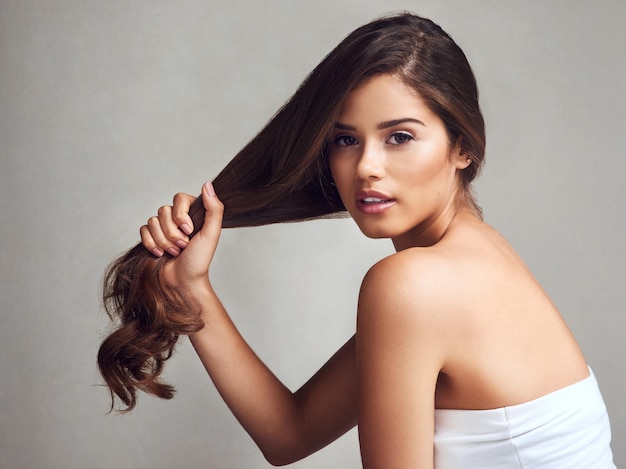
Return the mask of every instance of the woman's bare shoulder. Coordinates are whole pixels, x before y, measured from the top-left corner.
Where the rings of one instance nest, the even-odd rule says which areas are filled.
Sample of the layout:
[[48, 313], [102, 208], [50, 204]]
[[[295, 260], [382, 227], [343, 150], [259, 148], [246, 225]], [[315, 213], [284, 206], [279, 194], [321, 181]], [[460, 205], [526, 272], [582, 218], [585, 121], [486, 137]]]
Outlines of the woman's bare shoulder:
[[424, 293], [430, 296], [438, 292], [446, 294], [455, 292], [466, 285], [467, 272], [482, 265], [482, 261], [471, 253], [460, 248], [453, 243], [448, 243], [429, 247], [420, 247], [410, 248], [393, 254], [381, 260], [372, 266], [367, 273], [363, 283], [365, 288], [372, 288], [385, 287], [396, 293], [403, 291], [410, 293]]
[[380, 315], [384, 318], [385, 324], [395, 321], [420, 328], [448, 330], [450, 321], [459, 313], [465, 296], [470, 292], [470, 287], [464, 283], [464, 275], [455, 270], [453, 260], [449, 254], [426, 248], [413, 248], [392, 255], [376, 263], [367, 273], [362, 284], [359, 300], [359, 314]]
[[472, 305], [483, 304], [487, 301], [493, 286], [505, 283], [506, 278], [519, 278], [526, 275], [524, 265], [510, 245], [493, 229], [485, 225], [479, 228], [461, 229], [443, 241], [433, 246], [410, 248], [386, 257], [370, 268], [363, 281], [361, 295], [377, 299], [375, 303], [386, 309], [403, 305], [410, 314], [417, 314], [421, 312], [448, 320], [456, 315], [467, 315], [468, 310]]

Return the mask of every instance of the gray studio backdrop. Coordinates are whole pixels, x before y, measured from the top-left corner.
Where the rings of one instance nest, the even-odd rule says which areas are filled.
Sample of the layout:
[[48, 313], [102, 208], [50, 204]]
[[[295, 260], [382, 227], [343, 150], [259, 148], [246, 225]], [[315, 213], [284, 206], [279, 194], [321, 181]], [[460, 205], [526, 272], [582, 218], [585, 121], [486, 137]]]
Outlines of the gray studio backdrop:
[[[136, 411], [126, 416], [106, 415], [108, 399], [94, 366], [97, 347], [108, 326], [98, 302], [99, 283], [107, 262], [138, 241], [138, 227], [177, 191], [199, 193], [202, 182], [214, 176], [291, 94], [309, 70], [351, 29], [385, 12], [407, 8], [439, 21], [464, 48], [477, 73], [488, 130], [488, 162], [477, 189], [488, 221], [512, 241], [557, 304], [579, 340], [599, 380], [612, 421], [617, 466], [626, 466], [626, 366], [625, 195], [626, 71], [624, 58], [626, 3], [619, 1], [385, 1], [381, 0], [245, 1], [1, 0], [0, 5], [0, 350], [0, 466], [4, 469], [43, 468], [263, 468], [269, 466], [219, 398], [187, 341], [182, 342], [166, 373], [179, 391], [173, 402], [142, 398]], [[214, 268], [216, 288], [246, 338], [286, 385], [296, 389], [353, 333], [358, 284], [369, 266], [392, 251], [390, 242], [366, 240], [348, 219], [224, 232]], [[359, 468], [357, 435], [354, 430], [335, 443], [293, 468]]]

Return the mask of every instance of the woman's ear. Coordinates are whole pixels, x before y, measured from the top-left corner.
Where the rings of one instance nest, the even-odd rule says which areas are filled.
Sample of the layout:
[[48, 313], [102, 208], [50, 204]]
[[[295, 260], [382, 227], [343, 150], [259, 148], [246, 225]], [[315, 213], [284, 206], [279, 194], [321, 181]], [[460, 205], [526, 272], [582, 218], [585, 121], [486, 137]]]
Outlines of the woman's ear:
[[460, 135], [456, 140], [451, 155], [454, 164], [457, 169], [461, 170], [465, 169], [471, 165], [472, 161], [468, 151], [463, 148], [462, 142], [462, 138]]

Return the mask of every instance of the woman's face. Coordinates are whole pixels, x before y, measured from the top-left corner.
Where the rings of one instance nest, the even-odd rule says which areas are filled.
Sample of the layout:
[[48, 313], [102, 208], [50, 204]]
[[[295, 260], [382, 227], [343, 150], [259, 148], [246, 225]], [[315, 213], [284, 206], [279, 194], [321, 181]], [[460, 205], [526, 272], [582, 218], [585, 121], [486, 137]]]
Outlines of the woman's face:
[[372, 238], [391, 238], [398, 249], [414, 246], [432, 245], [439, 240], [454, 215], [456, 208], [455, 198], [461, 183], [456, 172], [468, 166], [467, 158], [461, 152], [458, 145], [451, 146], [443, 122], [425, 104], [419, 95], [394, 75], [379, 75], [368, 80], [352, 91], [346, 99], [334, 128], [329, 154], [331, 171], [343, 203], [363, 233]]

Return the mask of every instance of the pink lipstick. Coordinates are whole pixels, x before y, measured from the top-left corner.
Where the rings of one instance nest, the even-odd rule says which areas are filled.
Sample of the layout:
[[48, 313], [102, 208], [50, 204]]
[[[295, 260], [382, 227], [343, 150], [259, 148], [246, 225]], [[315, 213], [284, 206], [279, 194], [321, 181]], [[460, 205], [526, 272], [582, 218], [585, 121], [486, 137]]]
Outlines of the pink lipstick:
[[356, 203], [357, 207], [362, 213], [370, 215], [381, 214], [390, 209], [395, 203], [396, 200], [386, 194], [376, 191], [362, 191], [357, 194], [356, 199]]

